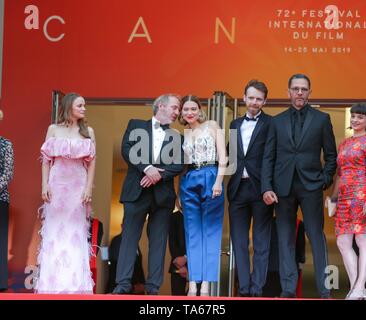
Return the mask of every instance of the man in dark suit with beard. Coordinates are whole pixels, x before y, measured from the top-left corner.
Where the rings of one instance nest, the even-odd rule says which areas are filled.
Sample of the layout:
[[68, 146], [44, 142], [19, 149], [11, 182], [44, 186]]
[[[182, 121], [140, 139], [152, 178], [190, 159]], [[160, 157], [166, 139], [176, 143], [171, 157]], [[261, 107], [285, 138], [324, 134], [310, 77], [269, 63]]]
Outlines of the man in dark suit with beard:
[[[269, 131], [263, 160], [261, 185], [264, 201], [269, 205], [275, 203], [276, 223], [279, 241], [280, 274], [282, 291], [281, 296], [287, 298], [296, 297], [296, 288], [298, 276], [295, 255], [295, 246], [297, 210], [299, 205], [302, 211], [305, 230], [311, 244], [317, 288], [321, 298], [329, 298], [330, 290], [325, 285], [326, 275], [325, 270], [328, 265], [326, 240], [323, 230], [324, 225], [323, 204], [323, 191], [331, 185], [336, 168], [336, 160], [337, 154], [335, 140], [329, 115], [313, 108], [308, 103], [308, 99], [311, 93], [311, 86], [310, 79], [304, 74], [295, 74], [288, 80], [288, 94], [292, 104], [289, 108], [272, 119]], [[323, 152], [324, 166], [321, 161], [321, 152]]]
[[123, 186], [120, 201], [124, 206], [123, 230], [117, 267], [116, 281], [117, 285], [113, 292], [115, 294], [128, 294], [131, 290], [131, 281], [138, 244], [147, 215], [149, 215], [147, 229], [149, 242], [148, 263], [148, 273], [145, 285], [146, 294], [157, 295], [163, 279], [164, 263], [170, 215], [174, 208], [176, 196], [174, 188], [174, 176], [178, 175], [183, 169], [182, 138], [178, 131], [168, 128], [168, 125], [175, 121], [180, 111], [180, 100], [176, 95], [166, 94], [156, 99], [153, 104], [153, 118], [147, 121], [134, 119], [130, 120], [122, 142], [122, 155], [128, 165], [128, 171]]
[[[251, 80], [244, 89], [244, 98], [247, 108], [246, 115], [231, 122], [230, 129], [234, 132], [231, 136], [229, 147], [229, 154], [235, 149], [237, 167], [235, 173], [231, 176], [228, 186], [227, 194], [229, 201], [230, 232], [234, 251], [239, 283], [239, 296], [262, 296], [262, 289], [266, 280], [271, 234], [271, 222], [273, 210], [273, 206], [267, 206], [263, 201], [260, 187], [261, 165], [271, 117], [263, 112], [262, 108], [266, 101], [268, 90], [264, 83], [256, 80]], [[252, 218], [253, 220], [253, 273], [250, 272], [249, 241], [249, 234]]]

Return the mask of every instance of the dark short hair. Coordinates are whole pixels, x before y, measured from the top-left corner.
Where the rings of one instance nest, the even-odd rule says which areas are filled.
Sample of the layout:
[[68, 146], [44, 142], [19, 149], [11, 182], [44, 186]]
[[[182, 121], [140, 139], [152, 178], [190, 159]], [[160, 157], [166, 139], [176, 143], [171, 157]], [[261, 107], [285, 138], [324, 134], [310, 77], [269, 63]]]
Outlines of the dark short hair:
[[311, 82], [309, 78], [309, 77], [304, 74], [302, 74], [298, 73], [300, 74], [295, 74], [290, 77], [288, 81], [288, 88], [292, 87], [291, 86], [292, 80], [297, 79], [303, 79], [307, 80], [307, 81], [309, 85], [309, 90], [311, 87]]
[[366, 103], [356, 103], [351, 106], [350, 113], [354, 113], [359, 114], [366, 115]]
[[244, 92], [245, 96], [247, 92], [247, 90], [251, 87], [253, 87], [259, 91], [262, 91], [260, 92], [264, 93], [264, 99], [266, 99], [268, 94], [268, 89], [264, 83], [255, 79], [251, 80], [250, 80], [245, 87]]

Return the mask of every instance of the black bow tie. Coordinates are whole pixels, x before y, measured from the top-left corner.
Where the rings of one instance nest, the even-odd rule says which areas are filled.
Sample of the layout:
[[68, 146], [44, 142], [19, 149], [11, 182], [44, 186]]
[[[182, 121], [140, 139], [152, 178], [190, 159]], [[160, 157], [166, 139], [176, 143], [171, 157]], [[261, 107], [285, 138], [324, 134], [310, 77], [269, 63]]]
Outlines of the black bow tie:
[[165, 124], [163, 125], [159, 123], [161, 122], [156, 121], [154, 125], [154, 128], [157, 129], [160, 127], [165, 131], [167, 129], [169, 129], [169, 124]]
[[257, 121], [258, 118], [250, 118], [246, 116], [244, 116], [244, 120], [251, 121]]

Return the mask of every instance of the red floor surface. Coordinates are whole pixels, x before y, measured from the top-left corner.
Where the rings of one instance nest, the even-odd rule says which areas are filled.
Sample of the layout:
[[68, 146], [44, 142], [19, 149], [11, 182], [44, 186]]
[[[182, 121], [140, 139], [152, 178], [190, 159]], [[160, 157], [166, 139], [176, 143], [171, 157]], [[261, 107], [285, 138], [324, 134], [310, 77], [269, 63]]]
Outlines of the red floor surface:
[[203, 297], [173, 296], [168, 296], [160, 295], [156, 296], [146, 295], [120, 295], [104, 294], [84, 295], [62, 294], [44, 294], [22, 293], [2, 293], [0, 296], [0, 300], [138, 300], [189, 300], [233, 300], [314, 300], [312, 299], [292, 299], [270, 298], [251, 298], [229, 297]]

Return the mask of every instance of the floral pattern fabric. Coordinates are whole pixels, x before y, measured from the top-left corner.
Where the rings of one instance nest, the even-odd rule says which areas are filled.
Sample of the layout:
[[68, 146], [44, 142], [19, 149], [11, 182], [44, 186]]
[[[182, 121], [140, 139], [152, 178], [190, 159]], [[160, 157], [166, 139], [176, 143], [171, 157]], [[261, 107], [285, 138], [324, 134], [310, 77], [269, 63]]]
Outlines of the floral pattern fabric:
[[[215, 163], [217, 157], [216, 146], [216, 142], [215, 138], [210, 131], [206, 122], [201, 128], [195, 130], [199, 130], [199, 134], [193, 133], [193, 129], [189, 134], [184, 133], [184, 140], [182, 148], [183, 148], [185, 157], [184, 164], [194, 164], [211, 163]], [[187, 131], [192, 129], [186, 129]]]
[[0, 136], [0, 201], [9, 202], [9, 198], [8, 185], [11, 180], [13, 176], [13, 172], [14, 158], [12, 145], [10, 141]]
[[348, 138], [340, 144], [337, 162], [339, 179], [340, 177], [339, 186], [338, 199], [335, 217], [335, 227], [336, 235], [347, 234], [366, 234], [366, 217], [365, 212], [366, 190], [366, 135]]

